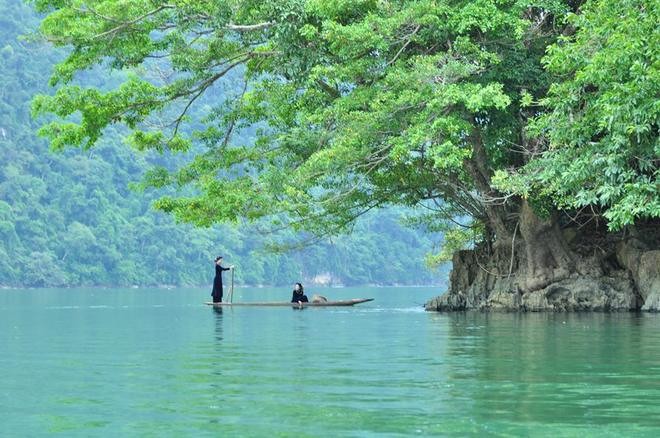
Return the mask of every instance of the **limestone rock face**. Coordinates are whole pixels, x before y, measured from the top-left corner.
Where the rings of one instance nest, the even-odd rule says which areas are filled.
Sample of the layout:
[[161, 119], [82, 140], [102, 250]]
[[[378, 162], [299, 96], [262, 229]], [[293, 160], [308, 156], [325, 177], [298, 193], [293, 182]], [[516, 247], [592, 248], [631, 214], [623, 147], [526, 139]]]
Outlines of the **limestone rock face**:
[[[477, 295], [471, 294], [470, 299], [464, 294], [448, 293], [433, 299], [424, 306], [428, 310], [445, 311], [475, 309], [473, 310], [521, 311], [627, 311], [639, 309], [642, 301], [632, 281], [624, 272], [617, 276], [607, 277], [573, 277], [552, 284], [540, 290], [522, 294], [515, 291], [494, 290], [487, 294]], [[656, 304], [660, 305], [660, 293]]]
[[434, 298], [425, 304], [425, 309], [429, 311], [457, 311], [466, 310], [465, 296], [459, 292], [460, 293], [446, 293], [440, 296]]
[[492, 310], [503, 310], [507, 311], [514, 310], [520, 310], [522, 301], [521, 298], [521, 294], [504, 291], [494, 291], [489, 296], [483, 307]]
[[427, 302], [425, 308], [432, 311], [488, 310], [499, 311], [624, 311], [639, 310], [660, 311], [660, 231], [655, 226], [618, 240], [576, 233], [565, 237], [568, 242], [576, 241], [576, 247], [582, 251], [574, 259], [577, 269], [569, 275], [554, 275], [555, 280], [536, 289], [524, 287], [529, 282], [527, 277], [525, 254], [520, 247], [503, 250], [499, 248], [465, 250], [457, 252], [452, 259], [453, 267], [450, 277], [450, 287], [448, 292]]
[[642, 310], [652, 310], [656, 311], [660, 310], [660, 250], [645, 251], [640, 257], [639, 262], [639, 266], [637, 270], [637, 284], [640, 294], [645, 300]]
[[656, 312], [660, 311], [660, 293], [655, 293], [651, 294], [646, 300], [642, 308], [642, 310], [650, 311], [654, 311]]
[[633, 278], [643, 302], [642, 310], [660, 311], [660, 250], [649, 250], [646, 245], [637, 239], [630, 239], [622, 242], [618, 245], [616, 254], [618, 262], [630, 272]]
[[642, 254], [646, 249], [644, 244], [640, 241], [636, 239], [628, 239], [630, 240], [623, 241], [618, 244], [616, 250], [616, 256], [618, 261], [621, 266], [629, 270], [636, 279], [637, 273], [637, 269], [639, 265], [639, 260]]
[[522, 309], [530, 311], [606, 311], [619, 310], [626, 311], [638, 309], [640, 305], [641, 299], [637, 293], [631, 280], [622, 275], [617, 277], [579, 277], [567, 279], [553, 284], [543, 289], [526, 294], [522, 296]]

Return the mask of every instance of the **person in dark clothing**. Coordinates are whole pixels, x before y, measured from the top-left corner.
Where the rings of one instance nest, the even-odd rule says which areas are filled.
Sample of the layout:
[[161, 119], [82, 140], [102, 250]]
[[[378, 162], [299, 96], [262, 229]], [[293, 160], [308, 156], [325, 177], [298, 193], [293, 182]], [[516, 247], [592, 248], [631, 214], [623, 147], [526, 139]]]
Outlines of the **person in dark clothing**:
[[299, 304], [308, 302], [308, 298], [304, 293], [304, 289], [301, 283], [296, 283], [294, 287], [293, 293], [291, 301], [293, 303], [297, 303]]
[[213, 289], [211, 294], [214, 303], [218, 303], [222, 302], [223, 292], [222, 272], [232, 269], [233, 267], [225, 268], [221, 266], [222, 260], [223, 260], [222, 256], [218, 256], [215, 260], [215, 276], [213, 284]]

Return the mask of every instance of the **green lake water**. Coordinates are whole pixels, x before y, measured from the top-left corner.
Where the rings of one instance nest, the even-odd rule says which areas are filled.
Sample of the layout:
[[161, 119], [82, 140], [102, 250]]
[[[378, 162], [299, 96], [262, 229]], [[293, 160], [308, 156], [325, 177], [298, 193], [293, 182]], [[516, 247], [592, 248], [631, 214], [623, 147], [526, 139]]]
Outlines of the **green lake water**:
[[[58, 433], [64, 436], [258, 436], [327, 437], [416, 436], [660, 436], [660, 315], [625, 313], [569, 314], [495, 314], [473, 313], [439, 314], [424, 312], [420, 305], [438, 291], [431, 288], [349, 288], [314, 290], [334, 299], [372, 297], [377, 300], [351, 308], [237, 308], [218, 311], [204, 305], [211, 289], [146, 290], [142, 289], [0, 290], [0, 437], [35, 436]], [[237, 289], [234, 301], [288, 299], [291, 293], [286, 289]]]

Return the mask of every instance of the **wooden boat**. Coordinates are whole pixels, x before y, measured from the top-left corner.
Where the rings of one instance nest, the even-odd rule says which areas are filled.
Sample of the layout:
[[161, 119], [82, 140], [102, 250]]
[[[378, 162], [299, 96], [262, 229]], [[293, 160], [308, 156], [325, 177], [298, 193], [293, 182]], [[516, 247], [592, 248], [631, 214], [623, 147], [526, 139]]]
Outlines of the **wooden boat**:
[[205, 302], [206, 305], [218, 307], [227, 307], [250, 306], [277, 306], [300, 307], [319, 307], [342, 306], [351, 306], [362, 303], [371, 301], [375, 298], [358, 298], [360, 299], [341, 300], [335, 301], [319, 302], [295, 303], [282, 301], [268, 302], [238, 302], [234, 303], [224, 302], [219, 303]]

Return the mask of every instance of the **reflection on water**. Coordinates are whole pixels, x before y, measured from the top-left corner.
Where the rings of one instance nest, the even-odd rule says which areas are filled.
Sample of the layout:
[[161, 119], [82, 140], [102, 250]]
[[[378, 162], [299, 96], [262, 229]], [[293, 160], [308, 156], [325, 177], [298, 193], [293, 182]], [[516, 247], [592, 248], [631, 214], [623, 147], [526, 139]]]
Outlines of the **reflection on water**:
[[461, 386], [463, 395], [474, 402], [471, 408], [478, 418], [496, 417], [505, 430], [514, 433], [531, 433], [538, 424], [560, 423], [566, 432], [609, 424], [612, 429], [625, 431], [625, 426], [634, 426], [638, 431], [651, 430], [660, 426], [658, 403], [660, 399], [660, 327], [657, 315], [621, 313], [571, 314], [548, 313], [532, 314], [502, 314], [465, 313], [450, 315], [450, 335], [447, 339], [450, 380]]
[[[221, 308], [202, 305], [206, 290], [19, 291], [0, 295], [0, 436], [33, 435], [62, 431], [66, 436], [106, 434], [131, 435], [185, 435], [322, 436], [497, 435], [502, 436], [657, 435], [660, 430], [660, 314], [548, 314], [426, 313], [411, 303], [422, 302], [437, 291], [418, 289], [334, 289], [322, 293], [336, 298], [375, 297], [376, 301], [352, 308], [308, 308], [303, 312], [289, 308]], [[281, 299], [281, 290], [237, 290], [240, 299]]]
[[213, 310], [213, 314], [215, 321], [215, 336], [217, 341], [222, 341], [222, 322], [223, 311], [222, 307], [218, 306], [211, 306]]

